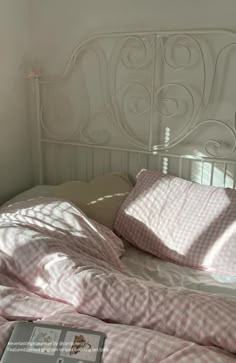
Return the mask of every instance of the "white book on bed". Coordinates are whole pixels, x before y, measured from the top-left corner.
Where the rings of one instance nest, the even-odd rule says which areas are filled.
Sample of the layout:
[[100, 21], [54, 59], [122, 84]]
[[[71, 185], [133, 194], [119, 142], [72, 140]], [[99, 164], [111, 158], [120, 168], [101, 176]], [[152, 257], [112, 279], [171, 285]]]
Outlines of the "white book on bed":
[[31, 363], [32, 361], [35, 363], [67, 363], [71, 362], [88, 363], [97, 363], [101, 362], [102, 352], [105, 338], [105, 334], [97, 331], [81, 329], [77, 329], [55, 325], [48, 325], [39, 323], [27, 322], [17, 322], [5, 350], [1, 360], [2, 363]]

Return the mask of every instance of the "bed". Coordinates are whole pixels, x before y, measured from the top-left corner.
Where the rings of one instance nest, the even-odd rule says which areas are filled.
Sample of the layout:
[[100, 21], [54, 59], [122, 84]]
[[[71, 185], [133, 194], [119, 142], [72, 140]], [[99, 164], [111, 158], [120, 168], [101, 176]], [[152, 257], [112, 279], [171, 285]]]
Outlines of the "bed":
[[0, 207], [0, 353], [3, 352], [15, 322], [21, 320], [32, 320], [102, 331], [107, 335], [102, 358], [103, 363], [130, 362], [202, 362], [236, 362], [236, 283], [235, 220], [236, 201], [235, 182], [236, 146], [234, 86], [236, 82], [234, 68], [236, 36], [233, 32], [220, 30], [191, 31], [114, 33], [95, 35], [78, 44], [61, 75], [45, 76], [36, 64], [28, 76], [33, 81], [34, 113], [33, 131], [34, 141], [35, 187], [15, 197]]

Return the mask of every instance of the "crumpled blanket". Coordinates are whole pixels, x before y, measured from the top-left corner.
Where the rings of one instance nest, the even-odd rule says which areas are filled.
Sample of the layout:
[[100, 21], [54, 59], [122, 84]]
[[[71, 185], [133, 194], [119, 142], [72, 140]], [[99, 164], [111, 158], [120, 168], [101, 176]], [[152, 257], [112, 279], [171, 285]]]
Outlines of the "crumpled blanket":
[[4, 349], [15, 320], [41, 320], [46, 322], [102, 331], [107, 335], [103, 355], [103, 362], [194, 362], [232, 362], [236, 361], [236, 302], [227, 298], [195, 292], [181, 288], [170, 288], [132, 277], [127, 272], [119, 258], [123, 252], [122, 242], [109, 230], [88, 218], [72, 204], [64, 200], [38, 198], [30, 201], [18, 203], [2, 210], [0, 217], [0, 352]]

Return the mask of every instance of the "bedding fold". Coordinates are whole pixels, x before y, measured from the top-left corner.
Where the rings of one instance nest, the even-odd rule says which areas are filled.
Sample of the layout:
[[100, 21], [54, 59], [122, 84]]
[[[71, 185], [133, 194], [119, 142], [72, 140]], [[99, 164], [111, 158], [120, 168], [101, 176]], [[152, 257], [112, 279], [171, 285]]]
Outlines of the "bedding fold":
[[[39, 198], [33, 201], [19, 203], [3, 210], [0, 215], [0, 315], [6, 320], [43, 319], [57, 323], [62, 322], [104, 331], [108, 336], [106, 344], [109, 348], [109, 353], [104, 352], [104, 361], [116, 362], [121, 356], [114, 349], [115, 343], [122, 349], [127, 349], [127, 362], [183, 362], [190, 361], [198, 356], [201, 362], [234, 362], [236, 357], [236, 329], [236, 302], [223, 297], [196, 292], [181, 288], [168, 288], [163, 285], [146, 281], [130, 276], [119, 258], [123, 252], [123, 244], [111, 231], [89, 219], [71, 203], [61, 200]], [[137, 344], [141, 353], [136, 352]]]
[[[65, 304], [48, 300], [38, 297], [38, 302], [43, 304], [45, 309], [39, 310], [32, 299], [32, 306], [25, 306], [24, 301], [24, 293], [28, 297], [27, 290], [21, 295], [21, 299], [18, 295], [17, 306], [8, 308], [8, 312], [13, 318], [14, 314], [18, 320], [23, 320], [37, 317], [43, 323], [53, 324], [66, 326], [74, 328], [97, 330], [103, 332], [106, 336], [105, 345], [103, 353], [103, 362], [108, 363], [146, 363], [184, 363], [197, 360], [201, 363], [209, 362], [220, 363], [232, 363], [236, 361], [234, 356], [220, 349], [212, 347], [204, 347], [197, 344], [173, 337], [154, 331], [133, 326], [107, 323], [94, 317], [78, 313], [71, 307]], [[3, 352], [16, 321], [10, 321], [0, 316], [0, 357]], [[2, 307], [2, 301], [0, 300], [1, 309]], [[33, 293], [29, 299], [33, 298]]]

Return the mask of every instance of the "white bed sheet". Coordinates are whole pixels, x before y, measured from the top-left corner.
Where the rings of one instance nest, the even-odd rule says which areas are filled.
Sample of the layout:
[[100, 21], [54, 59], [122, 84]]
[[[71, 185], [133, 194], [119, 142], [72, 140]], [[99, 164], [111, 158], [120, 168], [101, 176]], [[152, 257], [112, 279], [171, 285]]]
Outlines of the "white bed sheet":
[[162, 260], [133, 246], [125, 241], [126, 252], [122, 259], [123, 262], [131, 274], [139, 278], [163, 284], [170, 287], [178, 286], [181, 287], [215, 294], [219, 294], [236, 299], [236, 277], [225, 276], [193, 269], [188, 267], [184, 267], [173, 263]]
[[38, 185], [25, 191], [17, 195], [0, 206], [2, 207], [0, 208], [5, 207], [14, 203], [30, 199], [40, 197], [49, 197], [53, 196], [53, 192], [54, 186], [44, 185]]
[[[136, 277], [155, 282], [161, 283], [167, 286], [177, 286], [206, 292], [216, 294], [221, 294], [236, 299], [236, 277], [223, 276], [193, 269], [162, 260], [143, 251], [133, 246], [129, 242], [124, 241], [126, 249], [126, 253], [121, 259], [131, 274]], [[39, 185], [28, 190], [18, 195], [5, 203], [2, 207], [9, 205], [13, 203], [37, 197], [48, 197], [53, 196], [53, 192], [54, 186], [43, 185]]]

